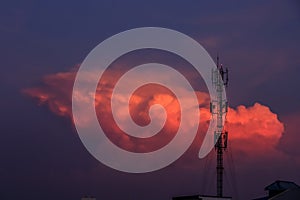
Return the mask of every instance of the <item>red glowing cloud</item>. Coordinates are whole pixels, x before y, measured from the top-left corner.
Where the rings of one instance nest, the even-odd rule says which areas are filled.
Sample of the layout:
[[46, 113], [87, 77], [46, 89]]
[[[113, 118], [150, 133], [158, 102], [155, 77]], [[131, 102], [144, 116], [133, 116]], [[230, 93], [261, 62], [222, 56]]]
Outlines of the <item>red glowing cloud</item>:
[[56, 114], [60, 116], [64, 116], [72, 118], [71, 109], [71, 96], [73, 84], [76, 75], [76, 71], [72, 71], [68, 72], [65, 72], [48, 75], [43, 78], [44, 87], [27, 88], [22, 91], [23, 93], [38, 100], [39, 105], [44, 105], [44, 104], [48, 105], [49, 109]]
[[[97, 92], [101, 95], [96, 95], [95, 99], [97, 112], [99, 121], [103, 127], [107, 132], [107, 136], [117, 145], [123, 148], [131, 151], [142, 152], [152, 151], [160, 148], [171, 140], [176, 132], [180, 118], [180, 111], [178, 103], [172, 92], [165, 88], [154, 86], [144, 86], [148, 92], [145, 94], [142, 89], [136, 91], [131, 97], [129, 108], [132, 119], [139, 125], [146, 125], [149, 121], [149, 108], [154, 104], [159, 104], [163, 106], [168, 116], [165, 125], [160, 133], [146, 140], [139, 140], [139, 138], [133, 138], [123, 133], [121, 129], [115, 125], [113, 119], [109, 114], [110, 106], [99, 106], [101, 101], [101, 105], [109, 103], [110, 99], [109, 97], [113, 87], [107, 80], [99, 84]], [[275, 148], [284, 131], [283, 123], [279, 121], [277, 114], [273, 113], [269, 107], [256, 103], [252, 107], [239, 106], [235, 109], [230, 107], [227, 117], [227, 123], [226, 128], [230, 134], [229, 139], [239, 153], [252, 155], [270, 151]], [[44, 85], [39, 87], [24, 89], [23, 93], [38, 100], [39, 105], [47, 105], [51, 111], [60, 116], [64, 116], [72, 119], [72, 109], [71, 104], [72, 89], [76, 73], [76, 71], [70, 71], [44, 76]], [[210, 99], [207, 93], [197, 91], [196, 94], [200, 105], [205, 105], [200, 108], [200, 124], [199, 133], [204, 134], [207, 128], [210, 117], [210, 113], [208, 107]], [[75, 97], [83, 101], [88, 101], [95, 96], [92, 95], [87, 97], [77, 93]], [[80, 123], [82, 126], [89, 119], [83, 111]], [[100, 113], [106, 117], [99, 118]]]

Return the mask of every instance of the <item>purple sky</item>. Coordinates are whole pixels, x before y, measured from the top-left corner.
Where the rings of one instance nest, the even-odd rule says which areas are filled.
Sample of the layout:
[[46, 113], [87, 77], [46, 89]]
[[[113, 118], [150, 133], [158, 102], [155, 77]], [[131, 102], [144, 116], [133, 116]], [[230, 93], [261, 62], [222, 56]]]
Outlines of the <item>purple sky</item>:
[[[0, 199], [79, 199], [85, 195], [92, 195], [100, 199], [170, 199], [175, 195], [215, 194], [215, 155], [213, 150], [207, 158], [201, 160], [197, 159], [197, 147], [192, 148], [177, 161], [164, 169], [152, 173], [140, 174], [128, 174], [116, 171], [105, 166], [92, 157], [82, 144], [69, 117], [55, 110], [59, 105], [70, 106], [68, 98], [73, 80], [64, 78], [75, 69], [95, 46], [110, 36], [132, 28], [151, 26], [170, 28], [186, 34], [201, 43], [214, 59], [219, 52], [222, 63], [230, 68], [230, 81], [228, 91], [230, 107], [233, 108], [230, 147], [225, 156], [225, 194], [238, 199], [249, 199], [264, 195], [263, 187], [278, 179], [290, 180], [300, 184], [300, 149], [298, 143], [300, 139], [298, 128], [300, 117], [300, 100], [299, 87], [300, 61], [299, 57], [300, 47], [300, 4], [296, 1], [265, 1], [221, 2], [213, 1], [209, 3], [190, 1], [153, 1], [149, 3], [141, 1], [117, 1], [74, 1], [70, 2], [52, 1], [5, 1], [0, 7], [0, 39], [1, 65], [0, 82], [1, 100], [0, 153], [1, 157], [0, 172], [1, 185]], [[176, 62], [167, 54], [159, 56], [157, 52], [152, 52], [151, 57], [175, 65], [182, 70], [181, 61]], [[122, 61], [127, 64], [139, 63], [140, 59], [132, 56]], [[38, 94], [49, 94], [47, 101], [41, 104]], [[284, 130], [280, 132], [277, 124], [284, 123]], [[249, 119], [251, 123], [244, 125], [240, 119]], [[57, 73], [63, 73], [63, 78], [57, 78]], [[270, 117], [274, 117], [274, 121], [268, 122]], [[267, 140], [261, 143], [260, 137]], [[257, 122], [251, 121], [257, 118]]]

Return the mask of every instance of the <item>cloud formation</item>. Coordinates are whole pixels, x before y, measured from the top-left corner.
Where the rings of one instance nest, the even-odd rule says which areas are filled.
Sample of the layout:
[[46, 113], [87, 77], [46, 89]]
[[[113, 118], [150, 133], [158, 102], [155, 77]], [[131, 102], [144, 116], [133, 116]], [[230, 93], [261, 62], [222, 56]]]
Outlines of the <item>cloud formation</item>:
[[[165, 124], [159, 133], [149, 138], [136, 138], [125, 134], [115, 123], [110, 111], [110, 98], [114, 85], [111, 81], [110, 77], [118, 78], [121, 74], [117, 73], [117, 76], [110, 76], [99, 84], [95, 98], [96, 111], [98, 115], [98, 120], [109, 138], [117, 145], [129, 151], [142, 152], [149, 152], [160, 148], [172, 140], [177, 131], [180, 120], [180, 106], [174, 94], [166, 88], [155, 85], [149, 85], [141, 87], [132, 94], [129, 107], [131, 117], [135, 123], [143, 126], [149, 124], [149, 110], [152, 105], [159, 104], [163, 106], [167, 115]], [[229, 139], [238, 153], [243, 156], [245, 155], [254, 156], [258, 153], [267, 153], [274, 150], [284, 131], [283, 123], [279, 120], [277, 114], [273, 113], [270, 108], [259, 103], [255, 103], [253, 106], [247, 107], [241, 105], [236, 108], [229, 108], [226, 128], [230, 134]], [[75, 79], [76, 70], [66, 72], [62, 72], [45, 76], [43, 80], [43, 85], [38, 87], [25, 89], [21, 92], [31, 97], [37, 99], [39, 105], [47, 105], [52, 112], [60, 116], [66, 117], [72, 120], [72, 104], [71, 100], [73, 83]], [[200, 127], [197, 133], [202, 135], [206, 132], [210, 118], [210, 113], [208, 107], [210, 101], [208, 93], [196, 91], [200, 109]], [[93, 95], [87, 96], [80, 94], [76, 94], [78, 99], [89, 102], [95, 97]], [[83, 125], [88, 122], [88, 116], [83, 109], [80, 124]], [[119, 108], [118, 116], [127, 118], [129, 116], [122, 116], [122, 109], [129, 109], [127, 108]], [[117, 96], [118, 101], [122, 101], [122, 96]], [[87, 81], [92, 77], [87, 77]], [[187, 98], [186, 102], [190, 101]]]

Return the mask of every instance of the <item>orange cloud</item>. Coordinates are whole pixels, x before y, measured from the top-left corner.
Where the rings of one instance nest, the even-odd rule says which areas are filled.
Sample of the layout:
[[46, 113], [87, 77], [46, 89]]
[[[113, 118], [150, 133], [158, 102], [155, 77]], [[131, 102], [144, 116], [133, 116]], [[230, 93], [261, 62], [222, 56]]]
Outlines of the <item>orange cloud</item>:
[[[99, 83], [96, 96], [95, 103], [99, 122], [109, 138], [117, 145], [128, 150], [138, 152], [149, 152], [160, 148], [170, 141], [176, 133], [180, 119], [180, 108], [176, 98], [167, 88], [156, 86], [144, 86], [138, 89], [131, 97], [129, 107], [131, 116], [135, 123], [142, 125], [149, 123], [149, 108], [154, 104], [159, 104], [163, 106], [167, 114], [167, 119], [165, 124], [161, 131], [153, 137], [147, 138], [135, 138], [124, 133], [115, 123], [110, 111], [110, 98], [116, 79], [122, 75], [119, 72], [117, 76], [108, 76]], [[227, 117], [227, 129], [230, 133], [229, 138], [235, 149], [241, 154], [254, 155], [259, 151], [261, 153], [270, 151], [274, 149], [282, 135], [284, 128], [283, 123], [279, 121], [277, 115], [271, 111], [269, 107], [256, 103], [252, 106], [246, 107], [242, 105], [235, 108], [230, 108]], [[72, 119], [72, 115], [71, 100], [73, 83], [76, 75], [76, 70], [68, 72], [64, 72], [48, 75], [44, 77], [43, 86], [32, 88], [24, 89], [23, 93], [38, 100], [39, 105], [47, 105], [51, 111], [60, 116], [64, 116]], [[200, 91], [196, 92], [200, 106], [200, 123], [199, 134], [204, 134], [207, 128], [210, 117], [210, 113], [208, 107], [210, 99], [208, 94]], [[93, 95], [87, 97], [77, 93], [75, 97], [83, 101], [88, 101]], [[81, 123], [83, 124], [88, 120], [83, 117]], [[82, 116], [86, 116], [83, 110]], [[99, 117], [100, 113], [102, 117]]]
[[76, 71], [71, 71], [69, 72], [64, 72], [53, 74], [48, 75], [43, 78], [43, 86], [41, 87], [30, 88], [22, 90], [23, 93], [38, 100], [39, 105], [44, 105], [44, 104], [48, 105], [49, 109], [56, 114], [60, 116], [64, 116], [72, 118], [71, 107], [71, 98], [73, 83], [76, 75]]
[[235, 109], [230, 108], [227, 117], [227, 128], [230, 134], [229, 139], [231, 144], [235, 150], [236, 154], [240, 155], [241, 158], [253, 160], [254, 157], [260, 157], [260, 155], [266, 155], [270, 158], [275, 155], [279, 156], [279, 152], [277, 152], [276, 147], [284, 131], [284, 127], [283, 123], [279, 121], [277, 114], [271, 112], [270, 108], [255, 102], [254, 106], [248, 107], [243, 106], [239, 106]]

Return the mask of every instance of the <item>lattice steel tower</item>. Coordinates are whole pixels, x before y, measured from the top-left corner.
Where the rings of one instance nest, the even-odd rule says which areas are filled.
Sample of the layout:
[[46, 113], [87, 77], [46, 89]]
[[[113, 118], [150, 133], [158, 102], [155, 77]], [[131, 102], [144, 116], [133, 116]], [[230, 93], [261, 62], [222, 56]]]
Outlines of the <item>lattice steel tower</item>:
[[228, 108], [228, 103], [223, 92], [225, 87], [227, 87], [228, 83], [228, 70], [227, 68], [224, 70], [222, 65], [219, 65], [219, 58], [217, 55], [217, 69], [213, 69], [212, 74], [212, 82], [217, 92], [215, 93], [217, 94], [216, 98], [212, 100], [210, 106], [210, 110], [212, 114], [212, 118], [217, 120], [217, 127], [214, 132], [215, 144], [215, 149], [217, 153], [217, 194], [218, 198], [223, 196], [223, 169], [224, 171], [223, 162], [223, 153], [227, 146], [228, 132], [224, 128], [225, 121]]

